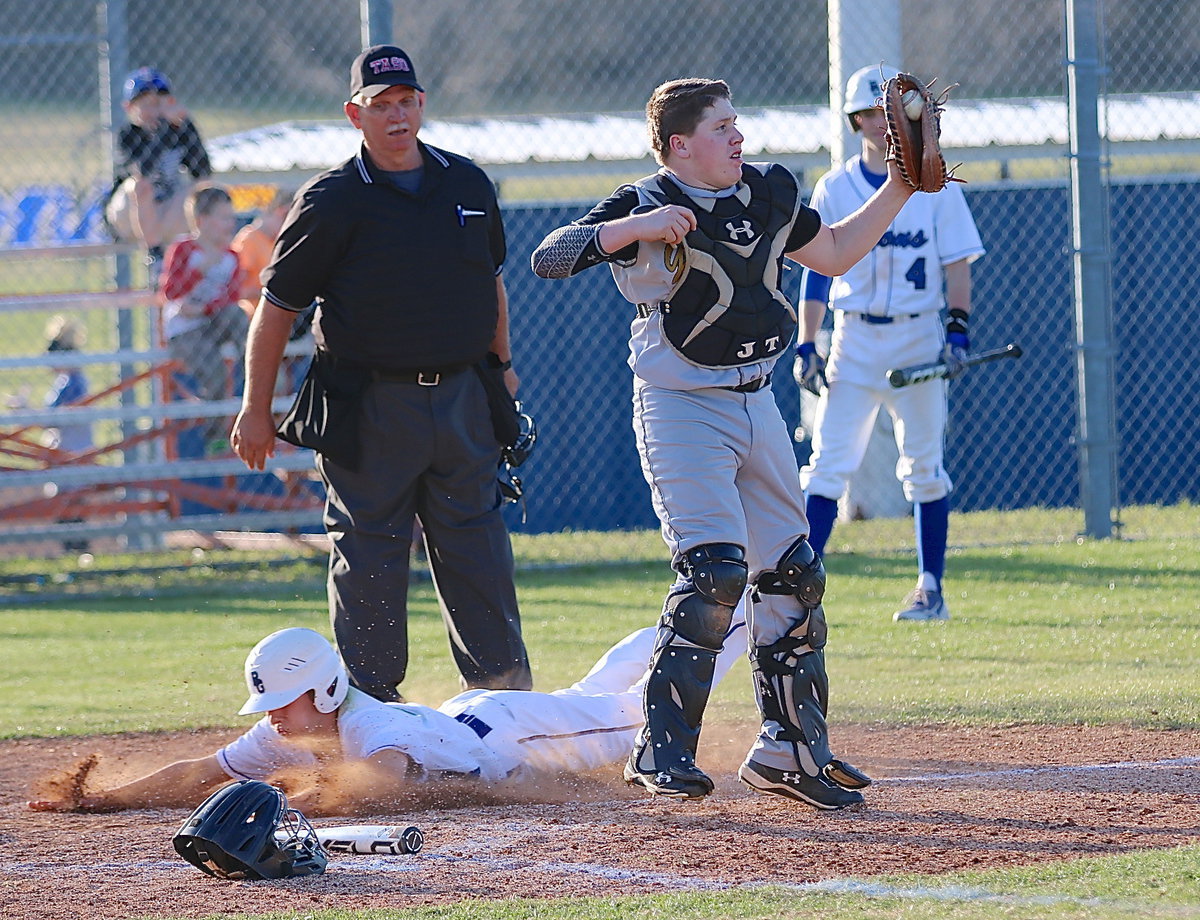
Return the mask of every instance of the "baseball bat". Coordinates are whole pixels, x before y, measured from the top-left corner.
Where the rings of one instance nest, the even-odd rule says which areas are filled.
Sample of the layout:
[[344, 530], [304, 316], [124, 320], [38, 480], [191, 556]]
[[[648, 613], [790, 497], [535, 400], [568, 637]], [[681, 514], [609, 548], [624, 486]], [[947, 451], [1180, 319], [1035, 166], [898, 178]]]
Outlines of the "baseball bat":
[[[889, 370], [886, 375], [892, 388], [901, 388], [930, 380], [948, 377], [950, 367], [943, 361]], [[1023, 352], [1019, 345], [1010, 343], [1006, 346], [969, 355], [963, 362], [963, 366], [970, 366], [1006, 358], [1020, 358]]]
[[315, 828], [318, 839], [327, 852], [364, 855], [394, 855], [413, 854], [418, 852], [424, 847], [424, 833], [415, 826], [357, 825], [340, 826]]

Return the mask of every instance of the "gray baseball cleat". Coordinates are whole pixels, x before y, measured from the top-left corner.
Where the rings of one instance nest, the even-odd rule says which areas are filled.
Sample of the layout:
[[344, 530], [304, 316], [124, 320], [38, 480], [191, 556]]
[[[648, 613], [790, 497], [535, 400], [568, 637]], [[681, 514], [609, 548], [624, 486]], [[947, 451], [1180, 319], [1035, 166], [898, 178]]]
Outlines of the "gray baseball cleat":
[[860, 804], [866, 800], [859, 792], [844, 788], [822, 776], [812, 777], [800, 770], [786, 771], [770, 767], [748, 759], [740, 767], [738, 773], [739, 779], [750, 788], [765, 794], [774, 794], [793, 799], [823, 810], [836, 810]]
[[918, 587], [908, 595], [904, 602], [906, 606], [893, 614], [893, 620], [897, 622], [904, 621], [916, 621], [949, 620], [950, 616], [947, 606], [940, 591], [926, 590]]

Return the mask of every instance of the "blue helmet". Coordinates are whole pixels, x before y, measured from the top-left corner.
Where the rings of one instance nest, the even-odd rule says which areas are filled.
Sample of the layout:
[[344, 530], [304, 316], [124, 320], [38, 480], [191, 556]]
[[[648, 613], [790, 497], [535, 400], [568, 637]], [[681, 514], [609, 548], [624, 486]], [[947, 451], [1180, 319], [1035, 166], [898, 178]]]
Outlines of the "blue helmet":
[[147, 66], [143, 66], [134, 71], [126, 78], [122, 92], [123, 101], [127, 103], [132, 101], [142, 94], [149, 92], [167, 94], [171, 93], [171, 87], [167, 78], [161, 71]]

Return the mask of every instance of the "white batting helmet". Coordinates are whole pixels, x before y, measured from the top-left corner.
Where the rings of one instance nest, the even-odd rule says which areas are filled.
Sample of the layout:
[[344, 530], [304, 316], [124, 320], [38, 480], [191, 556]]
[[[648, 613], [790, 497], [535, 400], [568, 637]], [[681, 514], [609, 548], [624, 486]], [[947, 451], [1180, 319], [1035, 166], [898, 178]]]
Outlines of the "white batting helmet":
[[241, 715], [270, 711], [288, 705], [308, 691], [314, 691], [315, 708], [322, 713], [333, 712], [343, 702], [348, 691], [348, 678], [342, 662], [329, 642], [316, 631], [305, 628], [286, 628], [266, 636], [250, 652], [245, 663], [245, 677], [250, 696], [239, 711]]
[[899, 72], [896, 68], [885, 65], [871, 65], [855, 72], [848, 80], [843, 111], [846, 115], [879, 107], [883, 91], [883, 83], [887, 80], [895, 77]]

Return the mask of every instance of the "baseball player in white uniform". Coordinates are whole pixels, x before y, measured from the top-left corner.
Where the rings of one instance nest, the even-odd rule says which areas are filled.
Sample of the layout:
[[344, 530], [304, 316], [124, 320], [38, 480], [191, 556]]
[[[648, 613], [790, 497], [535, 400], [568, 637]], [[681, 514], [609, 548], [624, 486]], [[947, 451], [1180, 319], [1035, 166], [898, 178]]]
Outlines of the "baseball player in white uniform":
[[[231, 779], [267, 780], [284, 768], [348, 762], [361, 770], [355, 785], [369, 792], [369, 803], [397, 799], [416, 785], [454, 778], [492, 784], [504, 779], [587, 771], [622, 762], [642, 725], [642, 687], [655, 641], [655, 628], [637, 630], [609, 649], [583, 679], [567, 688], [549, 693], [474, 689], [458, 694], [436, 709], [412, 703], [384, 703], [350, 686], [345, 668], [330, 642], [310, 628], [285, 628], [264, 638], [250, 651], [244, 667], [249, 696], [238, 714], [267, 713], [246, 732], [212, 754], [197, 759], [177, 761], [120, 787], [92, 792], [77, 802], [30, 801], [33, 810], [111, 811], [126, 808], [194, 804], [199, 797]], [[357, 800], [343, 795], [331, 802], [315, 787], [288, 795], [290, 804], [308, 816], [351, 812]], [[746, 652], [745, 603], [738, 604], [727, 633], [725, 648], [716, 663], [714, 683]]]
[[647, 103], [647, 124], [660, 171], [619, 189], [581, 218], [550, 233], [531, 257], [537, 275], [560, 280], [597, 264], [609, 264], [618, 289], [639, 311], [631, 326], [629, 363], [634, 373], [633, 421], [641, 462], [678, 578], [666, 597], [644, 693], [646, 721], [623, 772], [626, 780], [656, 795], [696, 799], [711, 793], [714, 784], [695, 763], [696, 746], [712, 675], [733, 610], [747, 585], [754, 586], [749, 624], [754, 685], [763, 725], [738, 775], [754, 789], [830, 810], [860, 803], [869, 778], [831, 754], [826, 724], [824, 570], [810, 545], [792, 443], [769, 386], [773, 367], [796, 333], [796, 309], [779, 288], [784, 256], [834, 275], [847, 270], [873, 246], [912, 193], [895, 173], [853, 216], [830, 227], [802, 203], [796, 177], [781, 164], [742, 162], [742, 136], [727, 84], [719, 80], [683, 79], [658, 86]]
[[[899, 389], [888, 386], [886, 369], [942, 360], [953, 366], [964, 357], [969, 346], [967, 328], [971, 307], [970, 263], [985, 252], [960, 186], [951, 183], [939, 193], [912, 196], [865, 258], [836, 278], [808, 270], [804, 279], [803, 314], [794, 372], [799, 383], [819, 396], [810, 460], [800, 473], [813, 550], [822, 556], [849, 479], [861, 464], [880, 406], [891, 414], [899, 456], [896, 474], [914, 508], [919, 575], [917, 585], [894, 616], [896, 620], [943, 620], [949, 617], [942, 586], [947, 539], [950, 479], [943, 466], [947, 382], [939, 379]], [[886, 178], [886, 121], [880, 103], [883, 82], [897, 71], [873, 65], [856, 72], [848, 82], [845, 111], [855, 131], [862, 133], [862, 152], [819, 179], [810, 202], [825, 221], [836, 221], [862, 207]], [[836, 311], [828, 361], [817, 352], [814, 342], [829, 302]], [[949, 307], [949, 321], [944, 328], [940, 315], [944, 305]]]

